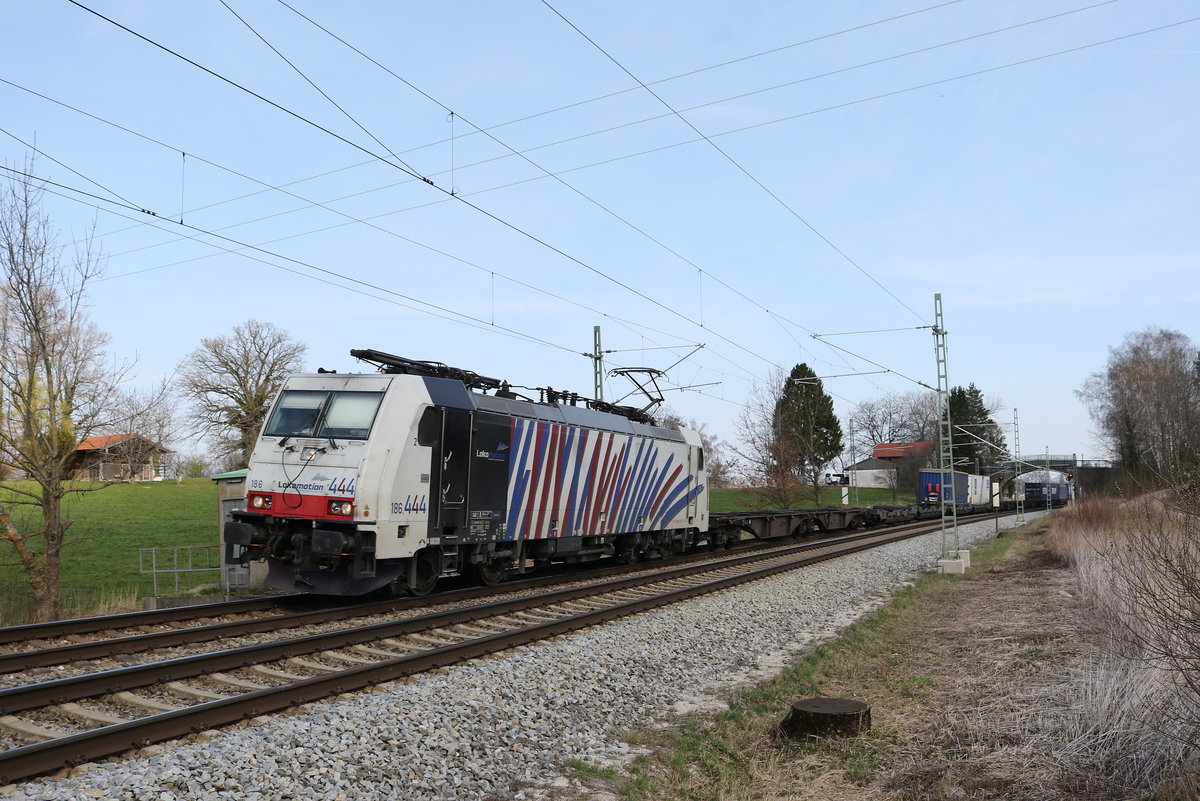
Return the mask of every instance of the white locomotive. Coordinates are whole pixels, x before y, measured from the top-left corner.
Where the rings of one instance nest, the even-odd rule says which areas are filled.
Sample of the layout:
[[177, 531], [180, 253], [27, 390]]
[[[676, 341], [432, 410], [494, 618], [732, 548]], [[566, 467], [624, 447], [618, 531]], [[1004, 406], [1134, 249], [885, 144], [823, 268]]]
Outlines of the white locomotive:
[[464, 574], [489, 584], [536, 564], [585, 561], [613, 555], [626, 562], [688, 548], [708, 529], [708, 497], [700, 437], [694, 430], [661, 428], [639, 411], [543, 389], [538, 401], [520, 397], [500, 381], [436, 363], [414, 361], [372, 350], [353, 350], [351, 355], [379, 366], [380, 374], [320, 373], [289, 376], [273, 404], [250, 460], [245, 508], [225, 528], [228, 561], [268, 560], [270, 586], [322, 594], [357, 595], [385, 587], [420, 595], [430, 592], [441, 575]]

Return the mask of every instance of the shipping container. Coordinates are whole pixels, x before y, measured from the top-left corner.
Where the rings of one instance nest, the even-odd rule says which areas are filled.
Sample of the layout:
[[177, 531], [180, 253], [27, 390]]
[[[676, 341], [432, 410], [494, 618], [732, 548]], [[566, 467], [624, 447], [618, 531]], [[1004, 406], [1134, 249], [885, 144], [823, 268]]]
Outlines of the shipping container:
[[[941, 497], [943, 474], [937, 470], [922, 470], [919, 474], [918, 493], [918, 502], [924, 504], [936, 504], [941, 502]], [[956, 504], [968, 504], [969, 488], [969, 476], [961, 472], [953, 472], [953, 499]], [[951, 491], [948, 485], [945, 489], [947, 500]]]
[[1026, 482], [1024, 485], [1025, 503], [1036, 502], [1046, 503], [1048, 493], [1050, 501], [1067, 501], [1070, 497], [1070, 483], [1054, 483], [1046, 484], [1042, 482]]
[[991, 480], [990, 476], [972, 475], [968, 475], [968, 492], [967, 503], [974, 505], [990, 505], [992, 501]]

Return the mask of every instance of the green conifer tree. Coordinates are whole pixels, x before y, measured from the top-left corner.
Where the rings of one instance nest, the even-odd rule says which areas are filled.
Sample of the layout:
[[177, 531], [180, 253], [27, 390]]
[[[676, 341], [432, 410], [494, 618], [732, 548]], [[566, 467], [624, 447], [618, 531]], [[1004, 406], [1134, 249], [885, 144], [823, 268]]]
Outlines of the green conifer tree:
[[806, 363], [796, 364], [786, 379], [775, 408], [773, 423], [778, 444], [779, 458], [789, 470], [794, 472], [811, 491], [813, 501], [817, 506], [821, 505], [822, 479], [828, 465], [842, 452], [843, 445], [841, 425], [834, 411], [832, 398], [825, 392], [821, 381]]

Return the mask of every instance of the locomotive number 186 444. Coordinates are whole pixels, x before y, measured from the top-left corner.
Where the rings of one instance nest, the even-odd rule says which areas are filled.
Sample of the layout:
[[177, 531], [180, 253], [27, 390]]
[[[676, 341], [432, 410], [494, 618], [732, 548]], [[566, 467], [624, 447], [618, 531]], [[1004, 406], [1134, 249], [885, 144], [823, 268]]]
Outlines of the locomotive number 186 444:
[[415, 514], [424, 513], [428, 511], [426, 495], [407, 495], [405, 501], [393, 501], [391, 504], [391, 512], [393, 515], [406, 514]]

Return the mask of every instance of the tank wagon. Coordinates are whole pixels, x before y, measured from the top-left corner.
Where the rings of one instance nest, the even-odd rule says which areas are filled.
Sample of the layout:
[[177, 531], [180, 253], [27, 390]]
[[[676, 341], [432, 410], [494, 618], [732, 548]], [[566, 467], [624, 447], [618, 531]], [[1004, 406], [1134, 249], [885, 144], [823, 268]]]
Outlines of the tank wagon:
[[690, 548], [709, 527], [705, 469], [699, 434], [686, 428], [661, 428], [641, 411], [543, 389], [537, 401], [518, 395], [508, 383], [434, 362], [415, 361], [373, 350], [352, 350], [350, 355], [378, 366], [380, 373], [321, 373], [290, 376], [274, 401], [250, 459], [245, 509], [225, 525], [226, 561], [268, 560], [268, 586], [323, 594], [356, 595], [386, 587], [419, 595], [428, 594], [441, 575], [471, 575], [488, 585], [527, 565], [586, 561], [612, 555], [626, 561]]

